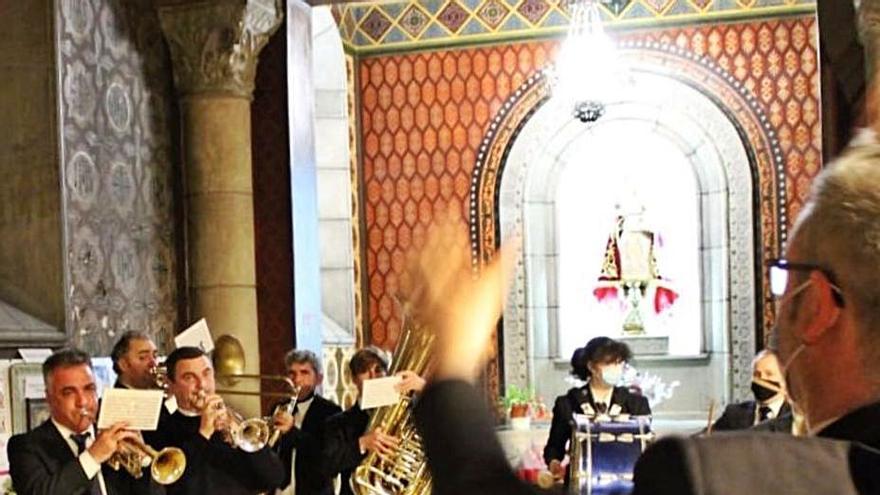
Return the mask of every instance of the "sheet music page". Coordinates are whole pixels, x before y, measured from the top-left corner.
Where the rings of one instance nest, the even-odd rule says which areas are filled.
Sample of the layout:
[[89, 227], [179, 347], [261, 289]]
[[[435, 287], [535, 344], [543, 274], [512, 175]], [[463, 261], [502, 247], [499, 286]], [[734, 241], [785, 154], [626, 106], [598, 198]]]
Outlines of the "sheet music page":
[[400, 395], [394, 387], [403, 380], [398, 376], [390, 376], [363, 381], [363, 395], [361, 398], [361, 408], [365, 410], [378, 407], [395, 404], [400, 399]]
[[205, 319], [202, 318], [174, 338], [175, 346], [178, 348], [186, 346], [196, 347], [202, 349], [205, 353], [209, 353], [213, 350], [214, 346], [213, 340], [209, 329]]
[[128, 429], [137, 430], [156, 430], [164, 397], [162, 390], [141, 390], [114, 388], [107, 388], [104, 393], [100, 408], [97, 429], [103, 429], [108, 428], [117, 422], [124, 421], [129, 424]]

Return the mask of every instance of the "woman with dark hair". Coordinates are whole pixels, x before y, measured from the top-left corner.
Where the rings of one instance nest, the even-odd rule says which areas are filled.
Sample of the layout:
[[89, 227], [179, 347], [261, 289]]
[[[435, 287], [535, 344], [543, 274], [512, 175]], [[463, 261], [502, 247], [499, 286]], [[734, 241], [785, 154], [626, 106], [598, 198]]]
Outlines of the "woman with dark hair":
[[577, 349], [571, 357], [572, 374], [582, 380], [588, 382], [584, 386], [572, 388], [564, 395], [557, 397], [554, 407], [551, 427], [547, 443], [544, 450], [544, 458], [552, 474], [556, 477], [564, 477], [565, 470], [561, 463], [567, 452], [567, 443], [571, 436], [571, 422], [573, 414], [609, 414], [650, 415], [651, 411], [646, 398], [621, 386], [617, 386], [621, 379], [624, 364], [632, 358], [632, 352], [626, 344], [607, 337], [597, 337], [590, 340], [585, 347]]

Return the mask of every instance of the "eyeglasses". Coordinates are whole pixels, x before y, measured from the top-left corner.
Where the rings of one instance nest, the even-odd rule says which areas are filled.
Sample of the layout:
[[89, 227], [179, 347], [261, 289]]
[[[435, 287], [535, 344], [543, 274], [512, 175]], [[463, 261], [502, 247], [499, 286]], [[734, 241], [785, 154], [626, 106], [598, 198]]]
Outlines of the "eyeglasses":
[[836, 278], [832, 271], [818, 264], [810, 263], [791, 262], [785, 259], [773, 259], [768, 262], [770, 279], [770, 287], [772, 295], [778, 298], [784, 295], [788, 283], [789, 271], [801, 271], [808, 272], [817, 271], [823, 274], [828, 280], [832, 291], [832, 295], [837, 305], [842, 307], [844, 303], [842, 290], [836, 282]]

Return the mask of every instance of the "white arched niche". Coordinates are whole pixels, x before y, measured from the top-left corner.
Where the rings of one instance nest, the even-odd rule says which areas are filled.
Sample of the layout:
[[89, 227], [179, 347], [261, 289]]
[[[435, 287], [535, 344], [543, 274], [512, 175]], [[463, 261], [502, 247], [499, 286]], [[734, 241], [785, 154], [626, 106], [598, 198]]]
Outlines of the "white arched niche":
[[[584, 187], [584, 194], [597, 187], [612, 188], [613, 180], [604, 185], [600, 182], [621, 173], [613, 164], [591, 159], [590, 151], [603, 149], [595, 140], [629, 137], [628, 146], [661, 149], [678, 161], [668, 176], [681, 178], [690, 172], [694, 225], [699, 227], [693, 254], [698, 271], [695, 275], [699, 289], [696, 329], [689, 333], [697, 342], [674, 346], [681, 351], [666, 357], [636, 357], [635, 366], [668, 382], [681, 381], [673, 397], [654, 412], [668, 418], [703, 418], [710, 402], [729, 402], [735, 384], [739, 390], [749, 381], [749, 373], [731, 371], [731, 356], [754, 352], [755, 311], [732, 310], [732, 301], [753, 302], [755, 292], [753, 208], [753, 186], [748, 151], [734, 124], [717, 104], [692, 86], [652, 68], [630, 68], [631, 84], [624, 99], [607, 106], [605, 115], [594, 124], [584, 124], [571, 118], [570, 108], [551, 100], [539, 108], [520, 131], [507, 156], [499, 191], [499, 215], [502, 239], [516, 230], [523, 233], [523, 247], [504, 313], [503, 355], [505, 383], [532, 387], [547, 400], [566, 391], [571, 347], [577, 338], [562, 337], [560, 322], [560, 238], [558, 213], [560, 188], [578, 187], [561, 181], [599, 181]], [[609, 212], [614, 205], [606, 205], [604, 210], [581, 212], [584, 218], [604, 225], [599, 236], [607, 236]], [[584, 252], [585, 263], [601, 264], [602, 244], [599, 255]], [[620, 156], [638, 156], [622, 149]], [[591, 336], [584, 332], [580, 346]]]

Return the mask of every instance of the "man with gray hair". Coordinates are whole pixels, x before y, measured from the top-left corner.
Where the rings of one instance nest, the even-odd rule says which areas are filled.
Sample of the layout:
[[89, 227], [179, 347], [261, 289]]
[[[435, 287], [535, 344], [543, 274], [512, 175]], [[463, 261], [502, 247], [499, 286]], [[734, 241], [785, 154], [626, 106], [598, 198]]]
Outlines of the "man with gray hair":
[[803, 415], [808, 433], [819, 436], [859, 442], [880, 449], [880, 282], [880, 145], [866, 145], [852, 149], [823, 171], [815, 182], [809, 199], [798, 217], [784, 259], [775, 260], [771, 265], [772, 290], [778, 298], [777, 330], [772, 343], [776, 347], [793, 410]]
[[316, 394], [316, 388], [321, 385], [323, 379], [321, 363], [313, 351], [294, 349], [287, 353], [284, 361], [287, 377], [298, 388], [298, 392], [292, 415], [288, 413], [289, 400], [277, 405], [274, 417], [275, 425], [283, 434], [275, 448], [287, 468], [284, 490], [277, 490], [280, 495], [329, 495], [333, 493], [332, 478], [325, 474], [327, 470], [321, 466], [324, 424], [329, 417], [341, 411], [341, 407]]

